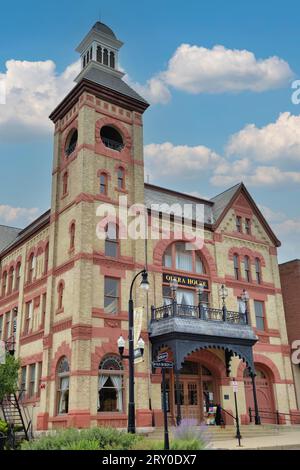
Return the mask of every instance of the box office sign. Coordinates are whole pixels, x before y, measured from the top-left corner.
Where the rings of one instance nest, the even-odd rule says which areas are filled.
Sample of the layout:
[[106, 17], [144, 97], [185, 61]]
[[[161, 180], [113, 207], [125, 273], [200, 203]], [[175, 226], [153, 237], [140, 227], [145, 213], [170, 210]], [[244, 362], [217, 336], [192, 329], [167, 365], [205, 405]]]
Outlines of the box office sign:
[[163, 282], [165, 283], [169, 283], [173, 280], [177, 281], [179, 286], [194, 287], [198, 285], [202, 285], [205, 289], [209, 288], [207, 279], [205, 280], [188, 276], [179, 276], [175, 274], [171, 274], [163, 273]]

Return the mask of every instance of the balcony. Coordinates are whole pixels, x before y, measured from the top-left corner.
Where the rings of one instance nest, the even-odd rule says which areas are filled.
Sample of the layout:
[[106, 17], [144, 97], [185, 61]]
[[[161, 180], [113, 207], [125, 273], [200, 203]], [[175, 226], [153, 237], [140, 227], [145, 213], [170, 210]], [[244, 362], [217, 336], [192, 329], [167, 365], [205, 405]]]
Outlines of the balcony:
[[188, 354], [197, 349], [212, 348], [223, 349], [233, 355], [239, 356], [252, 368], [253, 362], [252, 348], [258, 339], [254, 332], [252, 327], [248, 324], [248, 317], [247, 312], [244, 313], [226, 310], [225, 306], [223, 309], [213, 308], [202, 305], [195, 306], [191, 305], [179, 304], [175, 301], [158, 308], [152, 307], [151, 312], [151, 319], [149, 327], [149, 335], [153, 348], [153, 357], [155, 358], [161, 347], [169, 346], [177, 358], [176, 362], [181, 363]]

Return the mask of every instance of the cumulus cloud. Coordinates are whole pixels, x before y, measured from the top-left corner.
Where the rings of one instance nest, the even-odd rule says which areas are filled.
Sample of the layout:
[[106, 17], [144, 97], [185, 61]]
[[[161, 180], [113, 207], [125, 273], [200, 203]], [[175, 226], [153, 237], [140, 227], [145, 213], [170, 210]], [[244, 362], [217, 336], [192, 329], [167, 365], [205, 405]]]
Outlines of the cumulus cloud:
[[170, 59], [166, 70], [157, 74], [144, 85], [132, 83], [133, 87], [154, 104], [159, 103], [166, 104], [171, 98], [170, 87], [192, 94], [209, 93], [233, 93], [246, 91], [259, 92], [279, 88], [286, 85], [294, 75], [288, 63], [277, 56], [261, 59], [256, 58], [253, 52], [245, 50], [229, 49], [221, 45], [216, 45], [210, 49], [201, 46], [186, 44], [181, 44]]
[[39, 210], [38, 208], [29, 208], [13, 207], [9, 205], [0, 205], [0, 223], [4, 225], [6, 224], [10, 225], [13, 224], [21, 227], [29, 223], [37, 217]]
[[166, 142], [161, 144], [152, 144], [146, 145], [144, 149], [146, 173], [154, 178], [161, 177], [178, 177], [188, 179], [198, 177], [204, 171], [212, 170], [217, 164], [221, 164], [222, 158], [214, 151], [204, 146], [200, 145], [199, 146], [175, 145], [169, 142]]
[[300, 162], [300, 115], [292, 115], [289, 111], [280, 114], [276, 121], [260, 128], [256, 127], [255, 124], [250, 124], [240, 131], [233, 135], [231, 137], [226, 148], [227, 155], [235, 155], [244, 156], [266, 162], [277, 160], [290, 160]]
[[276, 185], [293, 184], [291, 183], [300, 184], [300, 172], [294, 171], [285, 171], [277, 167], [271, 166], [256, 166], [252, 165], [248, 172], [240, 173], [234, 169], [235, 165], [239, 166], [239, 160], [231, 164], [226, 165], [222, 171], [216, 170], [210, 180], [213, 185], [220, 186], [232, 185], [241, 181], [250, 186], [257, 186], [272, 187]]
[[2, 139], [9, 138], [17, 139], [19, 135], [24, 135], [27, 131], [31, 134], [41, 134], [48, 133], [51, 129], [51, 124], [48, 118], [49, 113], [55, 108], [60, 101], [70, 90], [74, 85], [73, 81], [80, 69], [80, 64], [78, 61], [65, 69], [63, 73], [57, 75], [55, 63], [51, 60], [32, 62], [28, 61], [8, 60], [6, 63], [6, 72], [1, 75], [2, 82], [5, 81], [6, 94], [5, 99], [6, 104], [0, 106], [0, 135]]

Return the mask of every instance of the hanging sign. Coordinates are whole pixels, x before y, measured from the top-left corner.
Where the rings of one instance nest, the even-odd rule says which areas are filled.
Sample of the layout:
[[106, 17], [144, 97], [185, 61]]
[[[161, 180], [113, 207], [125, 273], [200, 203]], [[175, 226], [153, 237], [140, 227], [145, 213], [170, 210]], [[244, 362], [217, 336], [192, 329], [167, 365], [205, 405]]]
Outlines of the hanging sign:
[[158, 353], [157, 360], [158, 361], [167, 361], [168, 359], [168, 352], [164, 352], [159, 354]]
[[140, 350], [137, 345], [139, 339], [141, 334], [143, 318], [143, 311], [144, 311], [143, 307], [139, 307], [134, 309], [134, 363], [137, 364], [143, 362], [143, 358], [141, 354]]
[[153, 361], [152, 364], [154, 368], [166, 368], [170, 369], [173, 368], [174, 365], [173, 362], [169, 361]]
[[205, 289], [209, 289], [208, 280], [195, 278], [187, 276], [179, 276], [175, 274], [173, 274], [163, 273], [163, 282], [165, 283], [169, 283], [173, 280], [177, 281], [178, 285], [182, 286], [191, 287], [195, 287], [199, 285], [202, 285]]

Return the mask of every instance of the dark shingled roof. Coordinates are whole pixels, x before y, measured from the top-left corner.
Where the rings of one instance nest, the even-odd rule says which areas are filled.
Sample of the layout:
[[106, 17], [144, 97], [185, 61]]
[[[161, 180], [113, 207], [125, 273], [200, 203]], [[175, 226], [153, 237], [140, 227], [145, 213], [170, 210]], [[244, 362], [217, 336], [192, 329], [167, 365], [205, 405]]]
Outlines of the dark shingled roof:
[[101, 21], [97, 21], [92, 28], [92, 30], [95, 30], [112, 37], [116, 39], [116, 37], [114, 33], [111, 28], [110, 28], [106, 25], [105, 24], [100, 22]]
[[239, 183], [216, 196], [212, 198], [211, 197], [211, 201], [214, 203], [213, 210], [214, 220], [217, 221], [235, 194], [239, 189], [243, 183]]
[[0, 252], [6, 247], [12, 243], [17, 237], [19, 234], [21, 230], [22, 229], [8, 226], [0, 225]]

